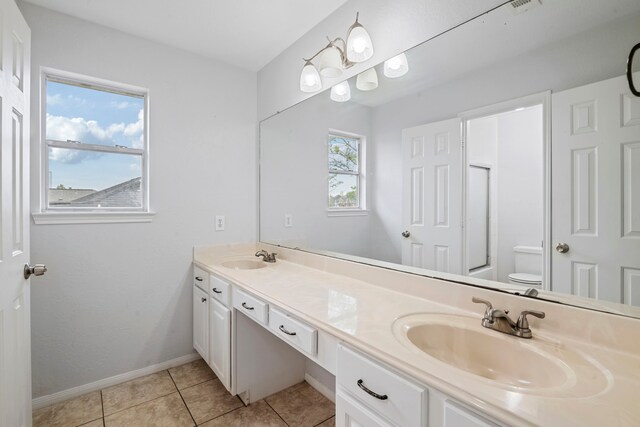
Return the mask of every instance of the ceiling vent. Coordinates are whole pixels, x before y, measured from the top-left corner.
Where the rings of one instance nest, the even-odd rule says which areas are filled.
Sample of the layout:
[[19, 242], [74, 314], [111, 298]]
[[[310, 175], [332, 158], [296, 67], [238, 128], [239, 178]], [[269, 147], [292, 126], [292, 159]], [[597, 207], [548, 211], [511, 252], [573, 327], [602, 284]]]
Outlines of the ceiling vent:
[[512, 7], [512, 11], [514, 15], [520, 14], [528, 11], [542, 4], [541, 0], [514, 0], [510, 2]]

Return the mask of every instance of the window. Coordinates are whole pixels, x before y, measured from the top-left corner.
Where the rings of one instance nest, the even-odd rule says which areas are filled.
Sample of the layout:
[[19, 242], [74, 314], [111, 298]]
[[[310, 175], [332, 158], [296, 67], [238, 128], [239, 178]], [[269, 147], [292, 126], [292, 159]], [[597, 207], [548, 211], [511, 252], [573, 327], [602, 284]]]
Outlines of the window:
[[328, 208], [333, 211], [346, 210], [364, 210], [364, 175], [363, 171], [364, 137], [343, 133], [331, 132], [328, 137]]
[[65, 213], [108, 214], [148, 212], [148, 169], [146, 116], [147, 106], [146, 90], [100, 81], [88, 77], [44, 72], [43, 77], [43, 115], [42, 119], [43, 159], [43, 193], [41, 199], [44, 214]]

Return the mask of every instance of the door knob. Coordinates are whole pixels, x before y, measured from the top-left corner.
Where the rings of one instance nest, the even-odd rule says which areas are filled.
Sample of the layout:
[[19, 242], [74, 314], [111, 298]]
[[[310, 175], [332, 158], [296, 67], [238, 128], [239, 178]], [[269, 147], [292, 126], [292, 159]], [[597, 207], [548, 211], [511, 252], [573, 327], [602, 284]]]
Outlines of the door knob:
[[43, 264], [36, 264], [32, 267], [25, 263], [23, 273], [25, 279], [29, 279], [31, 275], [40, 276], [45, 275], [43, 274], [47, 271], [47, 267]]
[[568, 252], [570, 248], [568, 244], [564, 243], [558, 243], [555, 248], [557, 252], [562, 253], [566, 253]]
[[407, 230], [406, 230], [401, 233], [404, 238], [406, 238], [410, 237], [410, 232]]

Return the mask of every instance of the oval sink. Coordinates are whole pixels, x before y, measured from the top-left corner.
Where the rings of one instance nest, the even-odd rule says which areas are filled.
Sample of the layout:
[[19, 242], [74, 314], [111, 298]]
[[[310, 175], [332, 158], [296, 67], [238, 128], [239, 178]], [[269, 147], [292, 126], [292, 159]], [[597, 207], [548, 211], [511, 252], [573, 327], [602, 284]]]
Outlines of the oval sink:
[[572, 396], [591, 395], [606, 388], [608, 381], [604, 372], [580, 354], [570, 350], [558, 343], [536, 336], [529, 340], [492, 331], [482, 327], [480, 319], [462, 316], [438, 314], [418, 314], [397, 319], [393, 326], [394, 334], [398, 340], [413, 351], [474, 375], [497, 385], [520, 391], [554, 392], [559, 391]]
[[240, 260], [232, 260], [223, 262], [220, 264], [224, 267], [233, 269], [246, 270], [258, 269], [266, 267], [265, 263], [261, 261], [248, 259], [244, 259]]

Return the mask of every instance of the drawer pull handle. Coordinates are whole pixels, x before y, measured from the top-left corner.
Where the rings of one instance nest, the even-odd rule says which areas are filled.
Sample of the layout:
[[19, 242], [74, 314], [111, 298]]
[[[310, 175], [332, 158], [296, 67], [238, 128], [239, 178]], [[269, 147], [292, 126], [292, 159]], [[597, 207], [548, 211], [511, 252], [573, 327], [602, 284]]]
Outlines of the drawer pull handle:
[[246, 302], [243, 302], [242, 305], [242, 307], [248, 310], [254, 310], [254, 307], [250, 307], [246, 305]]
[[389, 396], [385, 395], [381, 395], [372, 391], [365, 386], [362, 379], [359, 379], [357, 382], [358, 387], [360, 388], [370, 395], [380, 400], [387, 400]]
[[297, 333], [295, 332], [291, 332], [285, 329], [284, 325], [280, 325], [279, 328], [279, 330], [288, 335], [293, 336], [297, 335]]
[[212, 291], [217, 294], [221, 294], [223, 292], [221, 291], [216, 288], [212, 288]]
[[201, 282], [203, 281], [202, 277], [197, 276], [196, 275], [195, 280]]
[[208, 300], [204, 297], [201, 297], [201, 302], [203, 302], [203, 303], [207, 301]]

